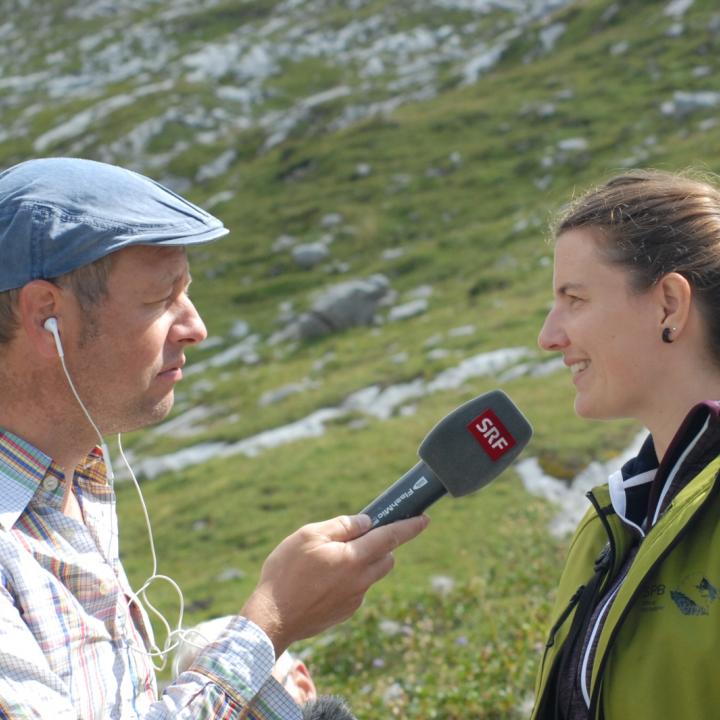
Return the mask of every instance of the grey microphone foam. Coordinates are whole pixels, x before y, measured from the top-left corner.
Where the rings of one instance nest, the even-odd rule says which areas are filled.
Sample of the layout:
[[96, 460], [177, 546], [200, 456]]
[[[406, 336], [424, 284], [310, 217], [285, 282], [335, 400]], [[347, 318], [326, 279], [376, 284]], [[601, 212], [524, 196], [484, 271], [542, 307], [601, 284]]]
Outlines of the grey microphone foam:
[[530, 423], [506, 394], [500, 390], [495, 390], [477, 397], [460, 406], [436, 424], [420, 445], [418, 455], [436, 474], [449, 494], [458, 497], [474, 492], [490, 482], [511, 464], [531, 439], [533, 431]]
[[340, 698], [336, 696], [321, 696], [314, 700], [310, 701], [302, 707], [303, 720], [357, 720], [344, 701]]
[[420, 445], [417, 453], [422, 460], [361, 512], [370, 516], [375, 526], [418, 515], [445, 494], [460, 497], [478, 490], [488, 484], [508, 467], [528, 443], [532, 435], [532, 428], [529, 422], [504, 392], [495, 389], [461, 405], [436, 424]]

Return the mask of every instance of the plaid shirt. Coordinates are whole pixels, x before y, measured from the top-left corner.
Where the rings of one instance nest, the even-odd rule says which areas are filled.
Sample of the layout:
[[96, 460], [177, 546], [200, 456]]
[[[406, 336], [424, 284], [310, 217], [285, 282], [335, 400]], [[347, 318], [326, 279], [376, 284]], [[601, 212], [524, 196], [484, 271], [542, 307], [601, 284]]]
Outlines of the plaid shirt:
[[84, 519], [82, 523], [61, 513], [65, 476], [50, 458], [13, 434], [0, 432], [0, 719], [105, 720], [143, 720], [191, 719], [300, 720], [302, 713], [271, 675], [274, 658], [273, 647], [262, 631], [244, 618], [237, 617], [223, 634], [202, 651], [189, 670], [181, 674], [157, 700], [154, 672], [150, 659], [142, 652], [149, 644], [151, 630], [143, 610], [129, 601], [129, 584], [119, 559], [114, 491], [108, 482], [101, 455], [95, 450], [74, 473], [74, 489]]

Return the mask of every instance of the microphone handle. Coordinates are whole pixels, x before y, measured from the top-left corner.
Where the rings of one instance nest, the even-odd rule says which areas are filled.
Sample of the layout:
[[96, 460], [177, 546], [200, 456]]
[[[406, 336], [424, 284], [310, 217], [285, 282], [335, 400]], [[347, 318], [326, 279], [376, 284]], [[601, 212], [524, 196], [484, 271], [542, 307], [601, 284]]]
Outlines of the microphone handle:
[[447, 493], [446, 489], [427, 464], [420, 461], [381, 495], [360, 512], [369, 515], [372, 520], [372, 527], [376, 527], [393, 522], [422, 514], [425, 509]]

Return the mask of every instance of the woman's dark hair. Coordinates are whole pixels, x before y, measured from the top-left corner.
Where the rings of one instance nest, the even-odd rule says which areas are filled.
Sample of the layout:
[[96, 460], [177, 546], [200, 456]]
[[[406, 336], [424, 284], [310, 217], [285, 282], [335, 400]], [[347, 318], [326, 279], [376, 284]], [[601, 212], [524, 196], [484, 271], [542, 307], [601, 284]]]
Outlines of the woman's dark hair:
[[634, 170], [621, 174], [572, 201], [560, 214], [553, 227], [555, 237], [570, 229], [583, 228], [595, 231], [599, 250], [609, 263], [627, 268], [633, 287], [638, 293], [648, 289], [668, 273], [675, 272], [684, 276], [690, 284], [699, 309], [706, 323], [711, 354], [720, 364], [720, 191], [715, 178], [650, 170]]

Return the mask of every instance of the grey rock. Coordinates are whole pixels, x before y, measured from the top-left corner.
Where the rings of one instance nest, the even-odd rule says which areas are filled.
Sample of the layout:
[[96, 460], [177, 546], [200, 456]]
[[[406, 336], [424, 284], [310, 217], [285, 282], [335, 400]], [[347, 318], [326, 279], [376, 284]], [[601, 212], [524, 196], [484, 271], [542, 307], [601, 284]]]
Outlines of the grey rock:
[[428, 285], [421, 285], [411, 290], [407, 293], [407, 297], [415, 299], [420, 298], [428, 298], [432, 296], [433, 292], [432, 286]]
[[693, 4], [694, 0], [673, 0], [663, 9], [663, 14], [666, 16], [676, 18], [681, 18]]
[[326, 228], [334, 227], [342, 223], [343, 218], [340, 213], [328, 213], [322, 217], [320, 224], [321, 224], [321, 227]]
[[476, 331], [475, 325], [470, 324], [451, 328], [448, 332], [448, 337], [465, 337], [473, 335]]
[[210, 210], [220, 204], [228, 202], [233, 199], [234, 195], [232, 191], [228, 190], [224, 190], [208, 198], [203, 204], [203, 209]]
[[556, 23], [543, 28], [540, 32], [539, 36], [544, 51], [549, 52], [553, 50], [560, 37], [565, 33], [567, 26], [563, 23]]
[[556, 105], [551, 102], [540, 102], [538, 103], [529, 103], [523, 106], [520, 112], [521, 116], [534, 116], [543, 119], [553, 117], [556, 113]]
[[404, 351], [392, 355], [389, 359], [394, 364], [404, 364], [409, 358], [409, 354]]
[[201, 373], [210, 368], [215, 368], [229, 365], [233, 365], [239, 362], [249, 365], [253, 365], [258, 363], [260, 359], [256, 349], [260, 339], [259, 335], [250, 335], [243, 338], [241, 342], [230, 347], [208, 359], [198, 363], [194, 363], [186, 368], [185, 375], [188, 376]]
[[198, 171], [196, 175], [196, 181], [201, 182], [214, 179], [227, 172], [235, 160], [237, 156], [236, 152], [231, 149], [221, 154], [213, 161], [202, 166]]
[[350, 263], [336, 260], [325, 266], [326, 271], [330, 274], [346, 274], [351, 268]]
[[295, 246], [292, 250], [292, 257], [295, 264], [304, 269], [310, 269], [321, 263], [329, 257], [329, 252], [326, 246], [321, 243], [309, 243]]
[[374, 320], [378, 302], [390, 291], [390, 283], [384, 275], [376, 274], [364, 280], [360, 279], [352, 280], [334, 285], [317, 297], [310, 311], [300, 316], [294, 325], [290, 334], [302, 339], [324, 336], [354, 326], [371, 325]]
[[569, 152], [582, 152], [588, 149], [589, 145], [587, 140], [583, 138], [568, 138], [561, 140], [557, 143], [557, 147], [560, 151]]
[[442, 348], [434, 348], [428, 352], [426, 356], [428, 360], [439, 360], [444, 359], [451, 355], [451, 353], [449, 350]]
[[271, 247], [274, 252], [281, 252], [287, 250], [291, 248], [297, 243], [297, 239], [293, 236], [285, 234], [282, 234], [276, 238]]
[[518, 259], [508, 253], [504, 253], [498, 258], [494, 264], [494, 267], [499, 270], [512, 270], [516, 269], [519, 265]]
[[618, 3], [613, 3], [604, 10], [600, 18], [601, 24], [607, 24], [611, 22], [616, 18], [620, 11], [620, 7]]
[[428, 307], [428, 302], [426, 298], [419, 298], [403, 304], [393, 307], [388, 314], [388, 320], [393, 321], [403, 320], [411, 318], [426, 312]]
[[224, 339], [219, 336], [212, 336], [203, 341], [201, 345], [197, 349], [202, 352], [222, 346], [224, 343]]
[[364, 178], [369, 176], [372, 172], [372, 166], [368, 163], [358, 163], [355, 168], [354, 173], [354, 178]]
[[293, 395], [302, 393], [307, 390], [319, 387], [320, 383], [305, 378], [299, 382], [291, 383], [276, 389], [268, 391], [262, 394], [259, 400], [259, 406], [266, 406], [276, 404]]
[[661, 107], [661, 111], [663, 115], [681, 119], [697, 111], [701, 110], [714, 109], [720, 105], [720, 92], [712, 91], [686, 92], [688, 91], [676, 91], [673, 95], [673, 100], [662, 103]]
[[312, 368], [313, 372], [318, 373], [322, 372], [329, 363], [336, 358], [336, 353], [332, 352], [326, 353], [320, 358], [313, 363]]
[[226, 569], [222, 571], [215, 577], [218, 582], [226, 582], [243, 579], [246, 577], [246, 572], [240, 569], [231, 567]]
[[240, 319], [234, 322], [229, 332], [229, 335], [234, 338], [240, 339], [246, 337], [250, 331], [250, 327], [247, 321]]
[[[481, 76], [493, 68], [500, 60], [505, 53], [511, 41], [520, 35], [522, 31], [519, 27], [515, 27], [497, 37], [493, 46], [489, 47], [484, 43], [476, 49], [476, 53], [470, 60], [466, 62], [462, 70], [463, 84], [473, 84], [477, 82]], [[473, 54], [472, 48], [467, 54]]]
[[390, 248], [383, 250], [381, 254], [381, 258], [386, 261], [390, 261], [402, 257], [406, 252], [405, 248], [399, 247], [395, 248]]
[[178, 415], [150, 429], [148, 433], [152, 435], [178, 437], [191, 437], [201, 431], [203, 428], [201, 423], [215, 414], [217, 411], [202, 405], [197, 405]]

